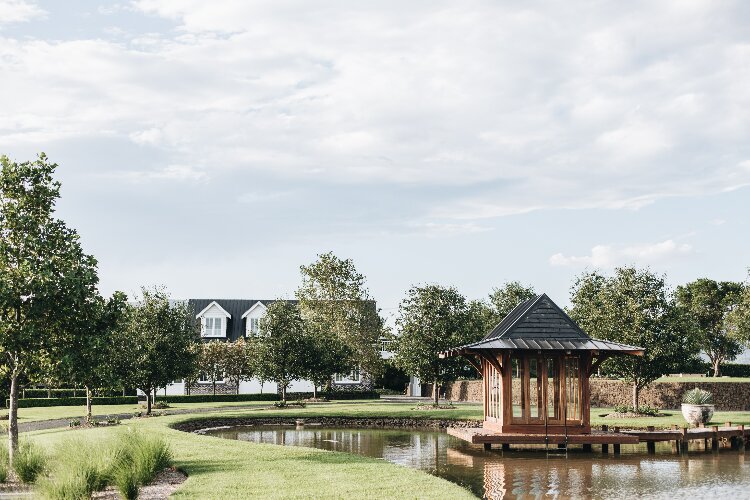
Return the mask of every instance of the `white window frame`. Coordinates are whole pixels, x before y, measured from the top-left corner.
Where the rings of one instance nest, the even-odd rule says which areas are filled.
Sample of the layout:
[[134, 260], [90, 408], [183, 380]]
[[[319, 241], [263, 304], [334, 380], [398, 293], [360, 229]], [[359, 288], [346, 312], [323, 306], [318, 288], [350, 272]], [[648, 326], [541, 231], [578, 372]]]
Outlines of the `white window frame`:
[[346, 374], [335, 374], [334, 379], [335, 383], [342, 384], [357, 384], [361, 383], [361, 371], [359, 367], [355, 367], [350, 373]]
[[260, 322], [261, 318], [257, 317], [259, 318], [247, 318], [248, 323], [249, 321], [248, 328], [248, 334], [252, 335], [253, 336], [258, 336], [260, 332]]
[[[198, 378], [197, 383], [200, 384], [211, 385], [212, 383], [211, 379], [210, 378], [207, 374], [201, 373]], [[216, 384], [224, 384], [226, 380], [226, 375], [224, 374], [222, 379], [218, 379], [216, 380]]]
[[[202, 334], [203, 337], [215, 338], [220, 337], [226, 337], [226, 318], [219, 316], [207, 316], [202, 318], [203, 325]], [[209, 319], [213, 327], [209, 329], [208, 325], [209, 323]], [[218, 320], [218, 328], [215, 326]]]

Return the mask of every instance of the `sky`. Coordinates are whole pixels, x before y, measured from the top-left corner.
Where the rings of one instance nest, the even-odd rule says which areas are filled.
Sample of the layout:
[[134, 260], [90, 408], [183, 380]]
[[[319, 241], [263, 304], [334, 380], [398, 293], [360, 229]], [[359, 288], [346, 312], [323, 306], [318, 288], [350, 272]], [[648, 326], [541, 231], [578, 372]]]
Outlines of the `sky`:
[[411, 285], [433, 283], [454, 286], [470, 299], [480, 299], [509, 280], [519, 280], [566, 306], [573, 278], [587, 271], [634, 265], [665, 274], [672, 287], [700, 277], [741, 281], [747, 277], [750, 250], [750, 2], [720, 0], [519, 2], [474, 1], [319, 1], [141, 0], [129, 2], [0, 0], [0, 153], [22, 162], [43, 151], [56, 163], [63, 190], [57, 214], [80, 233], [85, 250], [98, 258], [102, 293], [135, 292], [143, 285], [165, 285], [174, 298], [291, 298], [299, 282], [299, 268], [327, 250], [354, 261], [386, 316], [392, 316]]

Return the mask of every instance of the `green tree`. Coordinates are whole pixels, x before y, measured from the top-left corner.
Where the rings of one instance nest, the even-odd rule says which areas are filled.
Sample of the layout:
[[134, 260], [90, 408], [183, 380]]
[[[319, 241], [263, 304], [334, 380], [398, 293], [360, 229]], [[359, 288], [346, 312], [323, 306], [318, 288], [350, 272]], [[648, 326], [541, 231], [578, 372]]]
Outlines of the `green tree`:
[[399, 316], [397, 320], [398, 334], [396, 344], [394, 361], [397, 367], [424, 380], [433, 382], [433, 395], [436, 406], [439, 398], [439, 387], [443, 384], [467, 373], [467, 363], [459, 358], [439, 359], [438, 353], [445, 350], [475, 341], [483, 335], [483, 325], [476, 315], [471, 314], [465, 298], [454, 288], [447, 288], [436, 285], [428, 285], [421, 287], [412, 287], [399, 307]]
[[495, 314], [496, 320], [495, 325], [504, 318], [519, 304], [530, 299], [535, 298], [537, 294], [532, 286], [526, 286], [517, 281], [511, 281], [504, 284], [502, 287], [493, 289], [489, 296], [489, 301]]
[[742, 352], [744, 345], [740, 338], [734, 335], [727, 328], [727, 316], [739, 303], [743, 290], [743, 284], [736, 282], [718, 282], [712, 279], [702, 278], [676, 288], [677, 305], [681, 313], [685, 315], [685, 321], [695, 321], [694, 339], [697, 344], [710, 360], [715, 378], [720, 375], [720, 367], [723, 362], [733, 360]]
[[283, 300], [277, 300], [270, 305], [260, 323], [260, 331], [258, 336], [253, 339], [253, 348], [257, 355], [256, 371], [261, 379], [275, 381], [281, 393], [282, 401], [286, 402], [286, 389], [293, 380], [303, 378], [307, 372], [308, 356], [310, 352], [310, 338], [305, 330], [305, 326], [299, 310], [296, 305]]
[[151, 290], [142, 288], [142, 299], [128, 310], [128, 316], [122, 332], [116, 337], [122, 350], [129, 353], [130, 366], [128, 380], [131, 385], [142, 390], [147, 395], [147, 414], [151, 413], [152, 396], [158, 388], [164, 387], [176, 379], [183, 379], [193, 372], [197, 360], [195, 356], [196, 351], [191, 345], [200, 341], [198, 329], [193, 318], [193, 312], [186, 302], [170, 303], [168, 294], [162, 289], [156, 288]]
[[39, 369], [39, 364], [44, 358], [55, 359], [50, 354], [52, 348], [62, 346], [61, 337], [69, 321], [75, 319], [81, 306], [98, 293], [96, 289], [98, 282], [96, 260], [83, 252], [77, 233], [54, 215], [55, 205], [60, 193], [60, 184], [52, 178], [57, 165], [50, 162], [42, 152], [36, 161], [19, 163], [10, 161], [6, 156], [0, 157], [0, 351], [3, 368], [10, 381], [8, 436], [11, 462], [18, 445], [18, 402], [19, 382]]
[[605, 373], [624, 379], [633, 386], [632, 403], [636, 412], [639, 406], [639, 394], [644, 387], [665, 373], [672, 371], [682, 358], [693, 355], [696, 350], [691, 341], [690, 325], [684, 322], [684, 318], [677, 310], [663, 277], [646, 270], [625, 267], [616, 269], [614, 276], [606, 277], [596, 272], [586, 273], [577, 278], [572, 287], [570, 316], [592, 337], [645, 348], [645, 355], [641, 357], [631, 356], [614, 357], [604, 363], [601, 368]]
[[377, 345], [383, 330], [383, 322], [367, 289], [364, 276], [358, 272], [351, 258], [342, 260], [330, 252], [318, 256], [317, 261], [307, 266], [300, 266], [302, 281], [296, 294], [303, 317], [308, 326], [309, 333], [317, 338], [317, 344], [327, 346], [327, 352], [321, 352], [322, 357], [316, 359], [313, 377], [319, 382], [328, 385], [335, 373], [347, 373], [358, 365], [371, 375], [376, 375], [382, 368], [382, 361]]
[[229, 381], [235, 385], [237, 394], [239, 394], [239, 388], [240, 382], [253, 377], [255, 370], [252, 348], [253, 344], [244, 340], [246, 339], [241, 338], [236, 341], [227, 343], [224, 364], [224, 370]]
[[202, 344], [198, 363], [200, 368], [200, 372], [204, 375], [211, 381], [213, 394], [216, 395], [216, 385], [218, 380], [224, 380], [226, 371], [226, 367], [229, 348], [230, 343], [217, 340], [213, 340]]
[[57, 372], [59, 381], [83, 386], [86, 394], [86, 412], [85, 417], [88, 422], [92, 419], [92, 397], [94, 388], [111, 387], [122, 383], [122, 373], [118, 371], [118, 358], [122, 356], [112, 339], [122, 328], [127, 308], [127, 296], [121, 292], [116, 292], [107, 301], [100, 296], [94, 297], [81, 308], [78, 315], [63, 332], [66, 336], [63, 349], [53, 353], [59, 362]]
[[743, 290], [737, 302], [727, 316], [725, 325], [729, 335], [733, 338], [746, 345], [750, 344], [750, 275], [747, 281], [743, 286]]

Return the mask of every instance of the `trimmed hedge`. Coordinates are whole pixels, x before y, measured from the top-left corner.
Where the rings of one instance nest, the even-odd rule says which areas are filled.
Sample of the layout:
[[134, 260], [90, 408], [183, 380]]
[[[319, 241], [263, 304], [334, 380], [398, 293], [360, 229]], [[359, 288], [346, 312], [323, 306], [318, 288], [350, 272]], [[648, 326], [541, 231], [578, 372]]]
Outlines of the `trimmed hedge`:
[[[263, 394], [218, 394], [178, 395], [156, 396], [156, 400], [171, 403], [236, 402], [249, 401], [279, 401], [280, 395], [273, 393], [265, 393]], [[61, 398], [19, 398], [19, 408], [63, 406], [84, 406], [86, 402], [86, 397], [63, 397]], [[318, 396], [333, 400], [372, 399], [377, 399], [381, 396], [375, 391], [353, 391], [318, 392]], [[137, 404], [139, 401], [137, 396], [118, 396], [116, 397], [93, 397], [93, 405]], [[306, 399], [312, 397], [312, 392], [288, 392], [286, 400]], [[9, 400], [6, 398], [6, 408], [9, 408]]]
[[[260, 394], [224, 394], [168, 395], [164, 396], [157, 395], [155, 400], [170, 403], [227, 402], [276, 401], [280, 400], [280, 396], [275, 393], [264, 393]], [[333, 400], [372, 399], [377, 399], [381, 396], [375, 391], [341, 391], [319, 392], [317, 396]], [[313, 396], [312, 392], [287, 392], [287, 400], [307, 399]]]
[[750, 377], [750, 364], [740, 364], [731, 363], [729, 364], [721, 364], [720, 371], [722, 376], [737, 377]]
[[[70, 388], [55, 388], [48, 390], [45, 388], [26, 388], [21, 393], [23, 399], [36, 398], [47, 398], [49, 393], [54, 398], [85, 397], [85, 388], [74, 389]], [[94, 389], [95, 397], [117, 397], [122, 396], [122, 389]], [[135, 390], [131, 389], [126, 392], [127, 396], [135, 396]]]
[[[86, 397], [67, 397], [63, 398], [33, 398], [19, 399], [18, 404], [19, 408], [45, 407], [60, 406], [85, 406], [86, 402]], [[120, 396], [116, 397], [93, 397], [92, 405], [108, 405], [131, 404], [137, 404], [138, 400], [137, 396]], [[6, 409], [11, 405], [9, 399], [6, 399]]]

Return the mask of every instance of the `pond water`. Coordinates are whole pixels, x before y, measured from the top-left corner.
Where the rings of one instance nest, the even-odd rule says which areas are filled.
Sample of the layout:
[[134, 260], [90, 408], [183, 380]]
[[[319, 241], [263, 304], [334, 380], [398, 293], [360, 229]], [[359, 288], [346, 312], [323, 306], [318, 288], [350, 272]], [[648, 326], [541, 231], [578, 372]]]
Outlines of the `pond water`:
[[277, 426], [245, 426], [207, 430], [205, 434], [222, 438], [290, 446], [303, 446], [352, 453], [387, 460], [397, 464], [422, 470], [466, 487], [478, 496], [492, 499], [525, 498], [686, 498], [750, 498], [750, 461], [746, 462], [743, 453], [724, 449], [717, 453], [695, 449], [686, 457], [672, 453], [671, 445], [658, 446], [656, 455], [647, 455], [645, 445], [623, 445], [621, 456], [585, 453], [571, 449], [568, 453], [546, 453], [544, 448], [534, 450], [484, 451], [481, 445], [472, 445], [442, 432], [401, 429], [397, 430], [306, 427], [300, 428]]

